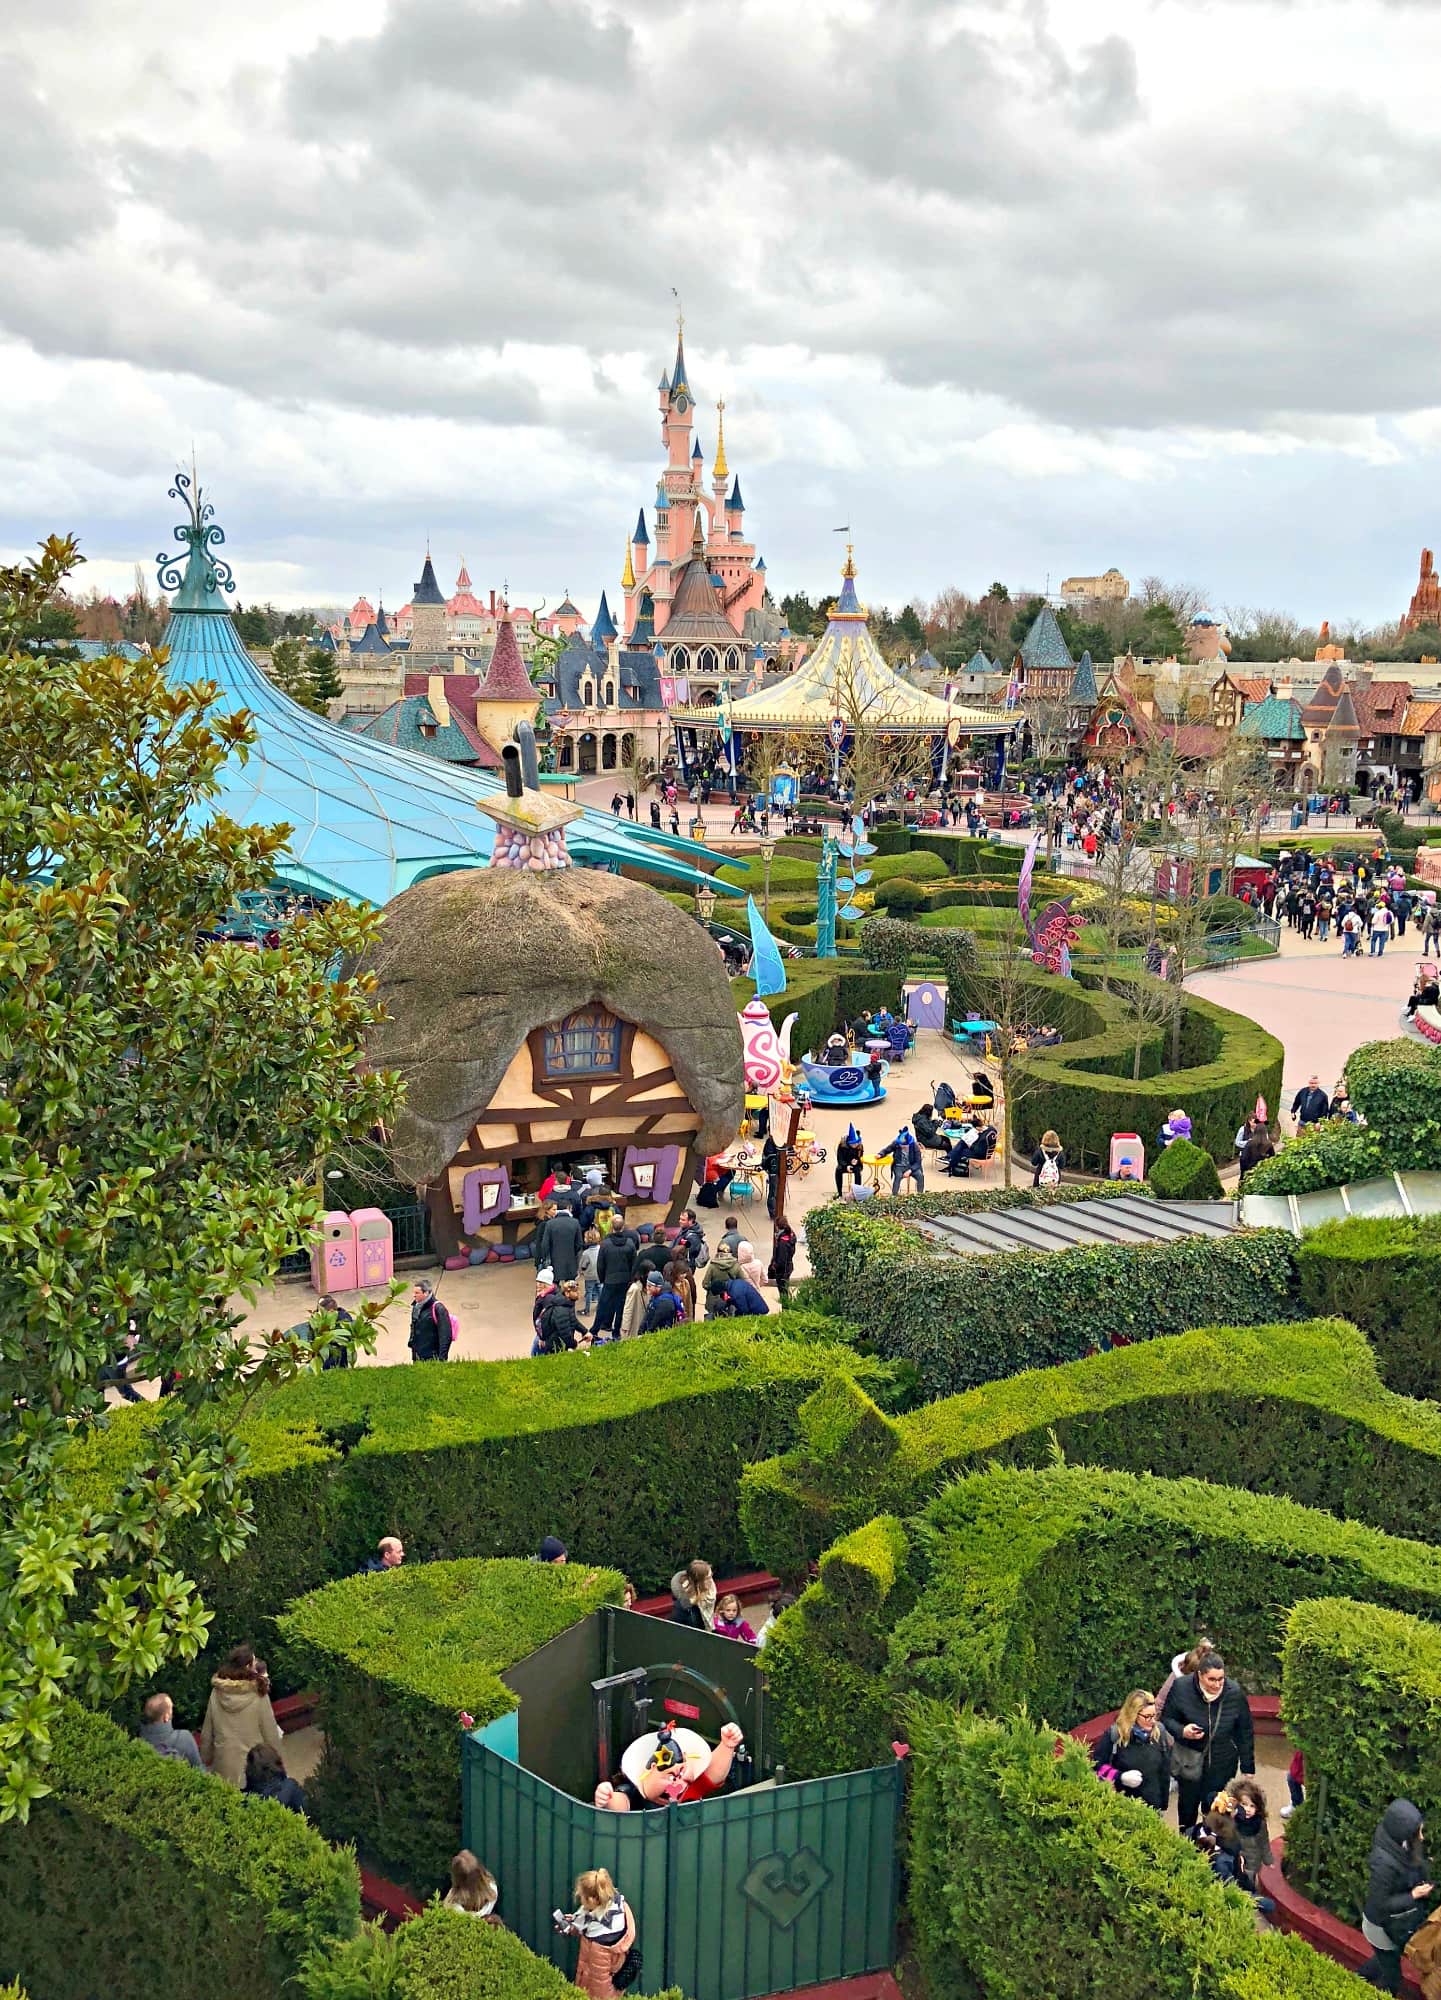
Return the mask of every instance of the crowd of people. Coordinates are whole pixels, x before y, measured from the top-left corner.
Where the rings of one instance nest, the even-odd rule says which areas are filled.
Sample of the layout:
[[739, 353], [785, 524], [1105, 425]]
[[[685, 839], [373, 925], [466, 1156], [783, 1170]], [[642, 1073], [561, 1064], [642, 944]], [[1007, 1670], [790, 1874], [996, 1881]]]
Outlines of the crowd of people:
[[1343, 957], [1383, 956], [1388, 942], [1405, 937], [1413, 922], [1419, 947], [1429, 952], [1441, 945], [1441, 905], [1408, 887], [1405, 870], [1380, 845], [1368, 855], [1359, 855], [1347, 865], [1342, 859], [1299, 851], [1283, 855], [1261, 884], [1242, 890], [1242, 900], [1253, 904], [1303, 938], [1325, 944], [1337, 937]]

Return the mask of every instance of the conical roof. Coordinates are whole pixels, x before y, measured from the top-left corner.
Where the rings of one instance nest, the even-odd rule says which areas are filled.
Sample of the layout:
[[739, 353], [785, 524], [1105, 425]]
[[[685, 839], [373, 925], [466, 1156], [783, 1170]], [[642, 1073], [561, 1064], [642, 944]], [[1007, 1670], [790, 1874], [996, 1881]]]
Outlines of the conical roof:
[[[826, 633], [798, 668], [772, 687], [760, 689], [730, 705], [729, 716], [734, 728], [826, 732], [835, 716], [847, 724], [909, 734], [941, 733], [954, 718], [966, 732], [997, 734], [1011, 727], [1011, 719], [997, 713], [945, 702], [911, 685], [886, 662], [870, 632], [866, 612], [856, 596], [853, 562], [848, 557], [840, 596], [832, 608]], [[717, 723], [718, 710], [689, 708], [672, 712], [683, 721]]]
[[412, 606], [444, 606], [445, 599], [437, 580], [429, 551], [427, 551], [421, 577], [415, 585], [412, 601]]
[[[217, 713], [249, 712], [255, 739], [246, 757], [232, 756], [220, 769], [215, 796], [195, 808], [203, 822], [222, 813], [242, 823], [286, 824], [292, 829], [276, 875], [293, 886], [378, 907], [428, 873], [484, 864], [491, 852], [497, 828], [477, 803], [504, 791], [500, 780], [476, 770], [459, 770], [346, 730], [295, 704], [254, 665], [240, 640], [224, 598], [235, 587], [229, 565], [217, 554], [224, 536], [189, 474], [178, 474], [171, 492], [187, 506], [190, 518], [174, 531], [182, 553], [159, 558], [161, 587], [174, 595], [164, 641], [169, 653], [167, 681], [176, 687], [204, 680], [217, 685]], [[567, 844], [579, 860], [633, 864], [692, 882], [701, 879], [692, 861], [719, 859], [691, 842], [620, 824], [610, 815], [587, 808], [567, 831]]]
[[972, 673], [988, 674], [996, 670], [994, 663], [988, 658], [983, 649], [978, 647], [966, 664], [966, 671]]
[[1069, 694], [1070, 701], [1078, 706], [1088, 704], [1095, 707], [1098, 701], [1098, 690], [1091, 655], [1087, 649], [1082, 655], [1076, 667]]
[[1360, 731], [1358, 719], [1351, 692], [1343, 687], [1328, 727], [1328, 735], [1349, 735], [1359, 737]]
[[638, 545], [649, 545], [649, 538], [646, 523], [644, 506], [638, 510], [638, 516], [636, 528], [632, 537], [633, 542]]
[[725, 615], [707, 560], [703, 552], [693, 554], [678, 572], [669, 615], [663, 634], [664, 642], [734, 644], [739, 636]]
[[488, 669], [476, 696], [477, 702], [498, 701], [536, 701], [538, 697], [523, 662], [511, 619], [508, 615], [501, 621]]
[[609, 608], [606, 594], [603, 589], [596, 619], [592, 628], [591, 638], [594, 644], [603, 648], [611, 638], [617, 637], [618, 629]]
[[1053, 610], [1049, 605], [1043, 605], [1021, 645], [1020, 657], [1027, 669], [1064, 667], [1069, 670], [1074, 668], [1075, 662], [1070, 654]]
[[390, 657], [391, 649], [375, 622], [367, 625], [360, 639], [352, 643], [352, 655], [379, 655]]
[[1331, 720], [1344, 690], [1344, 681], [1340, 665], [1332, 661], [1328, 666], [1314, 693], [1302, 710], [1302, 719], [1308, 727], [1320, 727]]

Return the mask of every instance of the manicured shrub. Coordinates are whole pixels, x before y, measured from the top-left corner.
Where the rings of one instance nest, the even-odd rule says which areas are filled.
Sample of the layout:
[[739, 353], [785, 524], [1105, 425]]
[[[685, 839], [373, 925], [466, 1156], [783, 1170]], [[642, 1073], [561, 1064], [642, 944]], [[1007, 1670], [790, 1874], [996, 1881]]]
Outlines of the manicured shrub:
[[1300, 1296], [1309, 1311], [1350, 1319], [1370, 1336], [1383, 1378], [1391, 1389], [1410, 1397], [1441, 1398], [1441, 1216], [1419, 1218], [1358, 1217], [1328, 1222], [1302, 1236], [1295, 1253]]
[[1154, 1193], [1164, 1199], [1197, 1201], [1221, 1199], [1223, 1192], [1214, 1162], [1209, 1154], [1191, 1141], [1180, 1137], [1157, 1153], [1149, 1171], [1149, 1182]]
[[882, 857], [908, 854], [911, 846], [911, 833], [909, 828], [899, 821], [885, 821], [871, 826], [868, 837]]
[[241, 1993], [282, 2000], [306, 1955], [352, 1935], [359, 1925], [359, 1879], [353, 1856], [335, 1850], [299, 1816], [272, 1802], [248, 1800], [223, 1781], [163, 1757], [104, 1718], [67, 1703], [61, 1714], [45, 1776], [52, 1790], [33, 1805], [28, 1825], [0, 1825], [0, 1977], [22, 1975], [37, 2000], [95, 2000], [96, 1995], [164, 1995], [166, 2000], [213, 2000], [216, 1994]]
[[[1441, 1629], [1416, 1617], [1343, 1598], [1323, 1598], [1294, 1604], [1288, 1617], [1282, 1659], [1287, 1738], [1305, 1756], [1307, 1797], [1287, 1828], [1286, 1874], [1312, 1899], [1358, 1926], [1367, 1883], [1367, 1856], [1375, 1829], [1388, 1803], [1400, 1795], [1413, 1801], [1433, 1826], [1441, 1809]], [[1317, 1814], [1325, 1810], [1318, 1843]]]
[[911, 1915], [916, 1951], [929, 2000], [974, 2000], [974, 1995], [1105, 1995], [1107, 2000], [1347, 2000], [1359, 1990], [1353, 1976], [1297, 1939], [1256, 1935], [1253, 1908], [1237, 1891], [1223, 1889], [1202, 1857], [1156, 1815], [1097, 1783], [1087, 1753], [1074, 1742], [1062, 1746], [1024, 1717], [999, 1720], [956, 1715], [935, 1704], [917, 1704], [908, 1724], [914, 1776], [910, 1820]]
[[1335, 1320], [1300, 1325], [1201, 1330], [985, 1385], [894, 1419], [856, 1384], [835, 1379], [801, 1408], [801, 1441], [786, 1455], [745, 1469], [740, 1511], [755, 1560], [779, 1574], [798, 1577], [840, 1535], [866, 1521], [878, 1508], [908, 1516], [948, 1479], [990, 1461], [1027, 1466], [1046, 1465], [1058, 1447], [1073, 1461], [1174, 1478], [1196, 1473], [1199, 1440], [1205, 1440], [1205, 1472], [1218, 1482], [1283, 1496], [1394, 1533], [1441, 1543], [1441, 1409], [1392, 1394], [1382, 1386], [1370, 1346], [1356, 1328]]
[[875, 906], [899, 917], [909, 917], [926, 902], [925, 891], [919, 883], [905, 877], [898, 877], [878, 885], [874, 895]]
[[[402, 1536], [413, 1559], [532, 1554], [544, 1532], [560, 1533], [577, 1563], [614, 1563], [644, 1591], [662, 1586], [673, 1570], [671, 1541], [657, 1542], [655, 1522], [666, 1520], [671, 1539], [705, 1551], [721, 1570], [746, 1564], [737, 1511], [739, 1470], [793, 1441], [798, 1407], [830, 1372], [868, 1366], [846, 1349], [787, 1338], [775, 1316], [764, 1321], [689, 1325], [597, 1351], [523, 1361], [341, 1370], [302, 1379], [264, 1401], [241, 1425], [252, 1459], [243, 1489], [255, 1508], [257, 1533], [230, 1565], [194, 1569], [214, 1617], [210, 1655], [192, 1669], [168, 1668], [165, 1684], [185, 1713], [204, 1701], [212, 1658], [244, 1636], [264, 1645], [267, 1619], [291, 1599], [357, 1567], [385, 1532]], [[154, 1404], [117, 1415], [83, 1454], [89, 1489], [99, 1501], [143, 1447]]]
[[1377, 1140], [1388, 1170], [1429, 1170], [1441, 1169], [1441, 1053], [1428, 1043], [1399, 1039], [1362, 1044], [1346, 1061], [1346, 1078], [1354, 1108], [1364, 1117]]
[[1248, 929], [1253, 926], [1257, 913], [1251, 906], [1230, 895], [1214, 895], [1203, 900], [1201, 908], [1202, 923], [1208, 932]]
[[913, 830], [911, 837], [912, 854], [934, 854], [941, 857], [949, 873], [959, 876], [1019, 877], [1024, 851], [1019, 847], [947, 830]]
[[1273, 1157], [1258, 1164], [1243, 1177], [1242, 1194], [1297, 1195], [1374, 1178], [1388, 1171], [1377, 1135], [1353, 1122], [1338, 1119], [1304, 1127], [1294, 1138], [1284, 1142]]
[[460, 1845], [460, 1714], [483, 1726], [517, 1706], [499, 1675], [604, 1603], [620, 1603], [624, 1579], [618, 1572], [513, 1559], [427, 1563], [389, 1573], [348, 1578], [311, 1593], [275, 1621], [290, 1678], [321, 1694], [325, 1754], [306, 1795], [316, 1824], [334, 1841], [353, 1841], [390, 1876], [424, 1891], [444, 1883], [449, 1860]]
[[975, 1259], [945, 1255], [891, 1217], [849, 1204], [834, 1204], [808, 1217], [808, 1242], [813, 1272], [838, 1312], [862, 1326], [877, 1355], [912, 1365], [928, 1400], [1040, 1365], [1073, 1360], [1097, 1348], [1223, 1323], [1262, 1323], [1300, 1316], [1292, 1300], [1291, 1238], [1283, 1231], [1246, 1232], [1223, 1238], [1192, 1237], [1161, 1245], [1096, 1245], [1061, 1251], [1019, 1251]]
[[1172, 1481], [1055, 1464], [1037, 1471], [992, 1467], [954, 1482], [908, 1524], [884, 1516], [838, 1542], [821, 1561], [819, 1579], [778, 1623], [766, 1649], [766, 1666], [787, 1763], [797, 1776], [862, 1767], [881, 1758], [913, 1693], [1002, 1714], [1024, 1705], [1032, 1715], [1065, 1728], [1118, 1705], [1128, 1688], [1151, 1685], [1166, 1652], [1200, 1630], [1223, 1633], [1228, 1667], [1252, 1690], [1278, 1687], [1283, 1607], [1310, 1595], [1341, 1594], [1432, 1618], [1441, 1615], [1441, 1551], [1283, 1500], [1189, 1479]]

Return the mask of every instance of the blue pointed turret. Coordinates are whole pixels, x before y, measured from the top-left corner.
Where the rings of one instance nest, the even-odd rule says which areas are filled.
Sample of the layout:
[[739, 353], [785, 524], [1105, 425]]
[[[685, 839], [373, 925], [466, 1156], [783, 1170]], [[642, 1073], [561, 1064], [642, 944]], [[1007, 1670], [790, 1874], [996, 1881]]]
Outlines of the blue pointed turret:
[[698, 436], [693, 444], [692, 461], [703, 461], [704, 456]]
[[645, 517], [644, 507], [639, 510], [636, 528], [632, 537], [633, 544], [649, 546], [649, 539]]
[[667, 371], [663, 368], [659, 380], [658, 387], [661, 394], [668, 395], [670, 391], [671, 386]]
[[669, 497], [666, 491], [662, 480], [657, 480], [656, 507], [658, 512], [662, 512], [669, 508]]
[[848, 544], [847, 557], [843, 570], [843, 584], [841, 594], [831, 607], [831, 620], [849, 618], [864, 619], [867, 615], [864, 607], [860, 604], [855, 587], [855, 571], [852, 551]]
[[669, 390], [672, 397], [684, 390], [689, 396], [691, 392], [687, 377], [683, 345], [683, 328], [678, 326], [676, 357], [669, 386]]
[[383, 639], [389, 636], [389, 624], [384, 610], [383, 597], [379, 604], [375, 621], [376, 630]]
[[978, 647], [976, 651], [966, 663], [966, 671], [970, 673], [989, 674], [996, 670], [993, 662], [988, 658], [983, 649]]
[[740, 513], [745, 509], [740, 488], [738, 474], [734, 479], [732, 490], [726, 504], [728, 512]]
[[427, 550], [422, 574], [415, 586], [412, 599], [413, 606], [427, 606], [444, 605], [446, 600], [438, 584], [429, 551]]
[[655, 643], [656, 637], [654, 623], [654, 600], [651, 591], [642, 586], [639, 597], [637, 615], [628, 645], [633, 649], [649, 648]]
[[1069, 701], [1076, 706], [1088, 705], [1094, 708], [1098, 702], [1098, 690], [1091, 655], [1086, 649], [1077, 664], [1069, 692]]
[[327, 626], [322, 628], [313, 644], [321, 650], [334, 654], [337, 650], [335, 638], [330, 628]]
[[360, 639], [352, 644], [352, 656], [377, 655], [390, 656], [392, 650], [381, 631], [378, 624], [373, 622], [367, 625]]
[[619, 632], [609, 608], [606, 594], [603, 589], [598, 612], [591, 634], [592, 644], [603, 649]]
[[[223, 813], [240, 824], [288, 825], [287, 845], [276, 865], [277, 880], [293, 887], [378, 908], [427, 874], [486, 864], [494, 846], [495, 822], [477, 809], [479, 800], [503, 794], [503, 782], [487, 772], [451, 767], [336, 725], [291, 701], [248, 657], [225, 601], [235, 586], [230, 566], [218, 554], [225, 537], [191, 475], [180, 473], [170, 492], [187, 507], [188, 519], [174, 530], [182, 554], [159, 557], [161, 588], [171, 595], [171, 614], [164, 636], [171, 687], [210, 681], [217, 689], [215, 713], [248, 712], [254, 739], [246, 757], [230, 756], [218, 774], [215, 793], [195, 809], [204, 821]], [[619, 825], [587, 807], [565, 832], [575, 860], [598, 866], [628, 864], [694, 883], [710, 880], [691, 863], [720, 858], [685, 840]]]
[[766, 570], [766, 565], [763, 558], [758, 557], [754, 565], [756, 572], [762, 572]]

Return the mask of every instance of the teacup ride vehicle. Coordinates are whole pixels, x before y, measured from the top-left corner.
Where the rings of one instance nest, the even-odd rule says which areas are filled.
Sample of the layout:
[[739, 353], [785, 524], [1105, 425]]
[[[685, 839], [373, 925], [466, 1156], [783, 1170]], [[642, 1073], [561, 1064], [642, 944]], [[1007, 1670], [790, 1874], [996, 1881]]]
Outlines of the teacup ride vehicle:
[[817, 1108], [855, 1108], [882, 1101], [886, 1095], [885, 1078], [891, 1065], [882, 1059], [880, 1085], [873, 1090], [868, 1078], [866, 1063], [853, 1060], [832, 1064], [804, 1056], [799, 1065], [805, 1094]]

